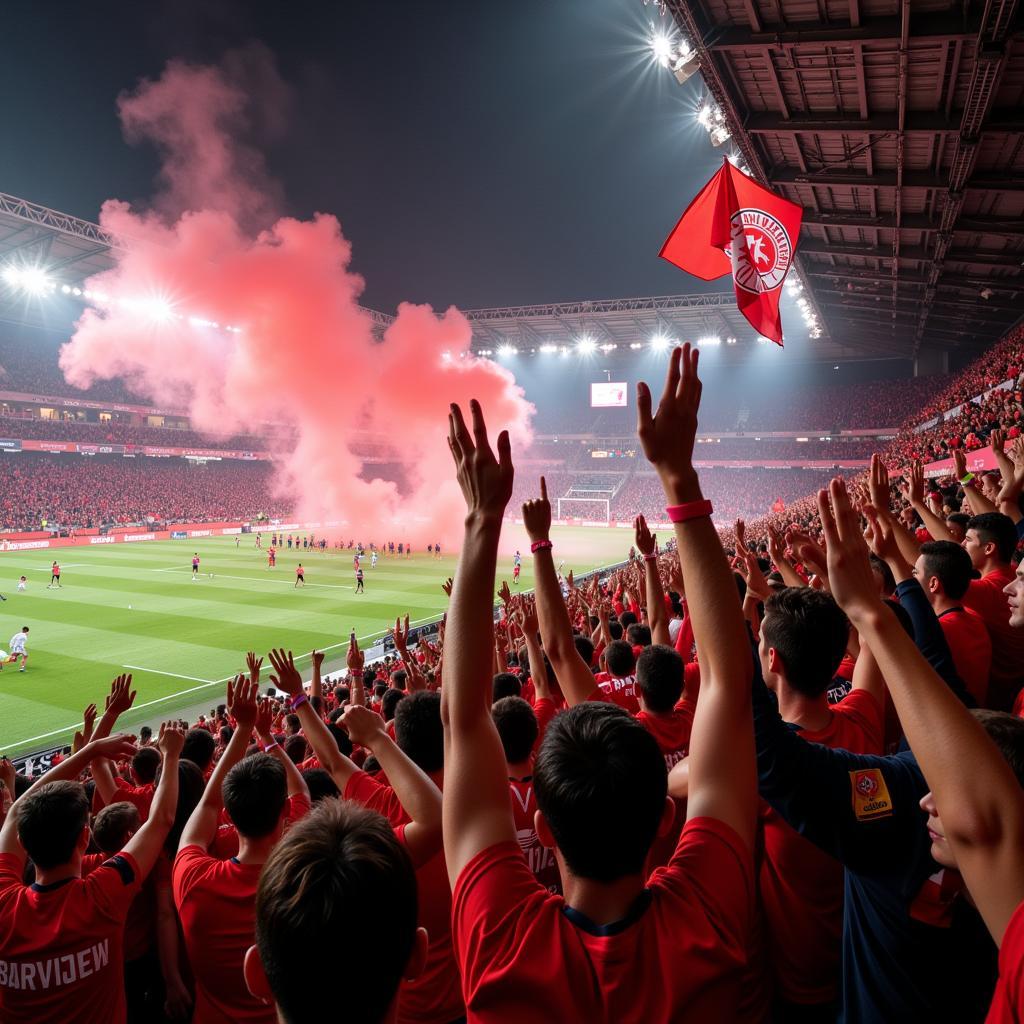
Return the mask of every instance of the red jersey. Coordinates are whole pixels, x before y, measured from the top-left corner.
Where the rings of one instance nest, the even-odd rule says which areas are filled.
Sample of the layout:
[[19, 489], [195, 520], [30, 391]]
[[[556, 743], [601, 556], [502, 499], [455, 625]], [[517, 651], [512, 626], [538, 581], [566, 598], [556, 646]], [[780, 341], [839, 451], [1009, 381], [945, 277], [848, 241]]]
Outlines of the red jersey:
[[[764, 853], [758, 877], [766, 927], [767, 951], [781, 996], [789, 1001], [806, 1005], [834, 999], [840, 974], [840, 962], [844, 889], [843, 866], [795, 831], [765, 803], [760, 811], [764, 829]], [[831, 722], [824, 730], [800, 732], [804, 739], [833, 748], [866, 754], [883, 754], [884, 715], [880, 704], [870, 693], [855, 689], [840, 702], [829, 707]]]
[[[451, 893], [444, 854], [442, 850], [416, 869], [418, 893], [418, 924], [427, 929], [429, 942], [424, 972], [413, 982], [401, 982], [397, 1020], [402, 1024], [446, 1024], [463, 1016], [464, 1010], [451, 934]], [[393, 827], [407, 823], [409, 819], [392, 789], [379, 783], [363, 771], [351, 776], [343, 797], [383, 814]]]
[[509, 784], [517, 841], [529, 867], [539, 882], [550, 892], [560, 894], [562, 890], [560, 874], [553, 850], [545, 847], [541, 844], [535, 828], [535, 816], [537, 805], [532, 776], [521, 779], [509, 778]]
[[536, 1019], [538, 1006], [544, 1007], [544, 1020], [586, 1021], [590, 1024], [648, 1024], [653, 1021], [692, 1024], [734, 1020], [754, 900], [753, 855], [731, 828], [714, 819], [703, 817], [688, 821], [669, 866], [655, 870], [626, 918], [612, 925], [598, 926], [567, 905], [562, 897], [547, 892], [530, 871], [516, 842], [499, 843], [480, 852], [459, 875], [453, 893], [453, 931], [469, 1022], [479, 1024]]
[[1017, 629], [1009, 625], [1009, 609], [1006, 596], [1002, 591], [1015, 577], [1014, 571], [1008, 567], [990, 572], [980, 579], [971, 581], [962, 603], [982, 618], [990, 635], [992, 646], [991, 682], [986, 706], [999, 710], [1006, 710], [1011, 706], [1024, 677], [1024, 629]]
[[243, 865], [234, 860], [219, 860], [197, 845], [189, 845], [178, 851], [173, 868], [173, 894], [195, 980], [195, 1003], [193, 1024], [229, 1024], [233, 1022], [277, 1024], [276, 1008], [262, 1002], [250, 994], [243, 976], [243, 962], [246, 951], [255, 941], [255, 896], [262, 865]]
[[1004, 934], [999, 951], [999, 976], [985, 1024], [1020, 1024], [1024, 1019], [1024, 902], [1021, 902], [1012, 916]]
[[987, 706], [992, 660], [992, 642], [984, 622], [975, 612], [958, 607], [937, 615], [950, 650], [956, 670], [967, 689], [981, 707]]
[[303, 567], [299, 566], [300, 567], [297, 567], [295, 571], [297, 576], [301, 576], [300, 577], [304, 575], [304, 571]]
[[595, 681], [599, 690], [604, 694], [607, 699], [635, 715], [640, 711], [639, 701], [636, 694], [636, 679], [634, 675], [618, 678], [604, 672], [595, 676]]
[[[169, 863], [161, 852], [154, 869], [146, 879], [131, 905], [125, 924], [123, 943], [124, 958], [126, 962], [138, 959], [154, 947], [156, 940], [157, 887], [164, 872], [169, 876]], [[82, 859], [82, 878], [86, 877], [108, 860], [111, 855], [99, 853], [84, 855]]]
[[[239, 849], [239, 836], [226, 810], [222, 809], [220, 824], [209, 849], [210, 854], [218, 859], [224, 860], [237, 856]], [[298, 794], [287, 799], [283, 832], [287, 830], [292, 824], [305, 816], [310, 810], [310, 799], [304, 794]]]
[[37, 1024], [44, 1021], [73, 1021], [83, 1024], [122, 1024], [125, 1020], [123, 933], [128, 911], [142, 884], [137, 862], [127, 853], [109, 859], [86, 878], [71, 878], [48, 885], [23, 885], [21, 857], [0, 854], [0, 1019], [6, 1024]]

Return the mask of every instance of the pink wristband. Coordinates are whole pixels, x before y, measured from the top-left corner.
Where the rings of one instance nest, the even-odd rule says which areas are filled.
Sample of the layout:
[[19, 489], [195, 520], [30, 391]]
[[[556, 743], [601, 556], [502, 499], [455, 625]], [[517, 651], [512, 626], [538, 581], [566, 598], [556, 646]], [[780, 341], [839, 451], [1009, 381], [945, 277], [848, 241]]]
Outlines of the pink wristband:
[[540, 550], [550, 549], [554, 546], [550, 540], [539, 540], [531, 543], [531, 553], [535, 553]]
[[659, 557], [657, 552], [653, 552], [644, 556], [645, 561], [657, 561], [658, 557]]
[[300, 693], [289, 700], [289, 707], [293, 712], [304, 703], [308, 702], [308, 696], [304, 693]]
[[278, 742], [274, 741], [263, 746], [263, 752], [267, 753], [281, 745]]
[[676, 523], [685, 522], [692, 519], [710, 516], [713, 511], [712, 502], [706, 498], [701, 500], [666, 507], [666, 514], [671, 522]]

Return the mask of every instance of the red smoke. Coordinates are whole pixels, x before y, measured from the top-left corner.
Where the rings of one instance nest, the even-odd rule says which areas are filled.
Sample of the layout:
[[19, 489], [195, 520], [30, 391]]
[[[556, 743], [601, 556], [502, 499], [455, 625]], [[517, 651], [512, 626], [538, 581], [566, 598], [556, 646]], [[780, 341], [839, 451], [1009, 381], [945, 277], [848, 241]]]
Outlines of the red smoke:
[[[233, 55], [218, 69], [171, 62], [160, 79], [119, 98], [119, 112], [128, 139], [155, 143], [162, 156], [161, 193], [146, 213], [114, 199], [105, 203], [99, 220], [123, 245], [114, 268], [89, 280], [88, 287], [109, 297], [99, 308], [86, 308], [60, 358], [67, 381], [85, 388], [97, 379], [123, 378], [134, 391], [157, 402], [187, 407], [194, 427], [219, 439], [241, 432], [266, 432], [276, 459], [280, 492], [294, 500], [295, 515], [304, 521], [346, 521], [340, 534], [371, 540], [455, 543], [461, 535], [462, 504], [444, 437], [448, 403], [480, 399], [494, 434], [507, 426], [516, 445], [528, 443], [530, 406], [507, 370], [469, 355], [471, 332], [467, 320], [453, 307], [439, 317], [429, 307], [403, 304], [380, 344], [372, 336], [370, 318], [357, 306], [364, 280], [350, 270], [351, 249], [335, 216], [319, 214], [311, 221], [270, 217], [280, 201], [257, 149], [239, 140], [254, 129], [249, 110], [281, 111], [284, 89], [264, 51]], [[399, 464], [405, 492], [373, 476], [373, 463], [364, 463], [368, 440], [378, 461]], [[139, 299], [168, 301], [183, 318], [155, 316], [137, 305]], [[224, 326], [217, 328], [190, 324], [189, 314]], [[240, 334], [222, 329], [237, 324]]]

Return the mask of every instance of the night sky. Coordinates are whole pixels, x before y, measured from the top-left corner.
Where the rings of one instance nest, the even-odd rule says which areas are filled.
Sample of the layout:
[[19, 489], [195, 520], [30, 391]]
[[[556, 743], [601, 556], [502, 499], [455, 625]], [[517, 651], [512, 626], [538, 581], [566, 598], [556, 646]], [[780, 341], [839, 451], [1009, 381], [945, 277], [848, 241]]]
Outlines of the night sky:
[[692, 117], [702, 88], [698, 77], [680, 88], [667, 70], [652, 65], [644, 42], [651, 25], [666, 24], [639, 0], [432, 0], [421, 2], [272, 3], [241, 0], [63, 3], [14, 0], [5, 4], [0, 92], [6, 99], [0, 155], [0, 189], [94, 221], [104, 198], [147, 199], [157, 166], [153, 151], [124, 143], [115, 112], [116, 96], [143, 77], [157, 77], [168, 58], [215, 63], [225, 51], [258, 41], [269, 47], [293, 93], [287, 132], [266, 153], [271, 172], [284, 184], [286, 212], [304, 217], [319, 209], [337, 214], [354, 246], [354, 267], [368, 279], [364, 303], [389, 312], [403, 299], [464, 308], [695, 291], [729, 284], [704, 285], [657, 259], [658, 248], [680, 213], [722, 159]]

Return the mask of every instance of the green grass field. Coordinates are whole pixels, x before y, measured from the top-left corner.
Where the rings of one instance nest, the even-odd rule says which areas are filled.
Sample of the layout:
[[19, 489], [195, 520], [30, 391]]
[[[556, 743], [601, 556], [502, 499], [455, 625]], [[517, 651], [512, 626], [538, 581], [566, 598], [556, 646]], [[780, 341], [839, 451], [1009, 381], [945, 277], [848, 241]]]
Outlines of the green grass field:
[[[283, 646], [303, 655], [299, 667], [309, 671], [311, 649], [326, 650], [325, 672], [343, 667], [344, 649], [351, 629], [366, 645], [383, 634], [396, 615], [408, 613], [413, 624], [429, 621], [443, 612], [446, 600], [439, 584], [454, 572], [456, 557], [382, 558], [373, 571], [365, 558], [366, 594], [355, 595], [351, 552], [281, 552], [275, 571], [267, 570], [265, 552], [255, 549], [253, 536], [242, 536], [238, 548], [233, 537], [0, 553], [0, 590], [8, 599], [0, 604], [0, 648], [23, 625], [30, 626], [28, 671], [20, 674], [14, 664], [0, 672], [0, 752], [14, 755], [69, 742], [85, 706], [93, 701], [101, 708], [113, 676], [131, 670], [138, 695], [134, 706], [119, 723], [128, 728], [213, 707], [224, 700], [225, 681], [244, 667], [244, 652]], [[632, 540], [631, 532], [617, 529], [554, 528], [555, 558], [578, 573], [624, 559]], [[511, 579], [511, 554], [517, 547], [524, 553], [521, 589], [532, 587], [532, 561], [523, 527], [505, 527], [498, 577]], [[47, 589], [50, 562], [55, 555], [61, 561], [63, 590]], [[294, 567], [300, 559], [307, 568], [305, 589], [294, 590]], [[190, 566], [193, 551], [199, 552], [203, 577], [193, 583]], [[15, 582], [22, 573], [28, 577], [28, 590], [18, 593]]]

